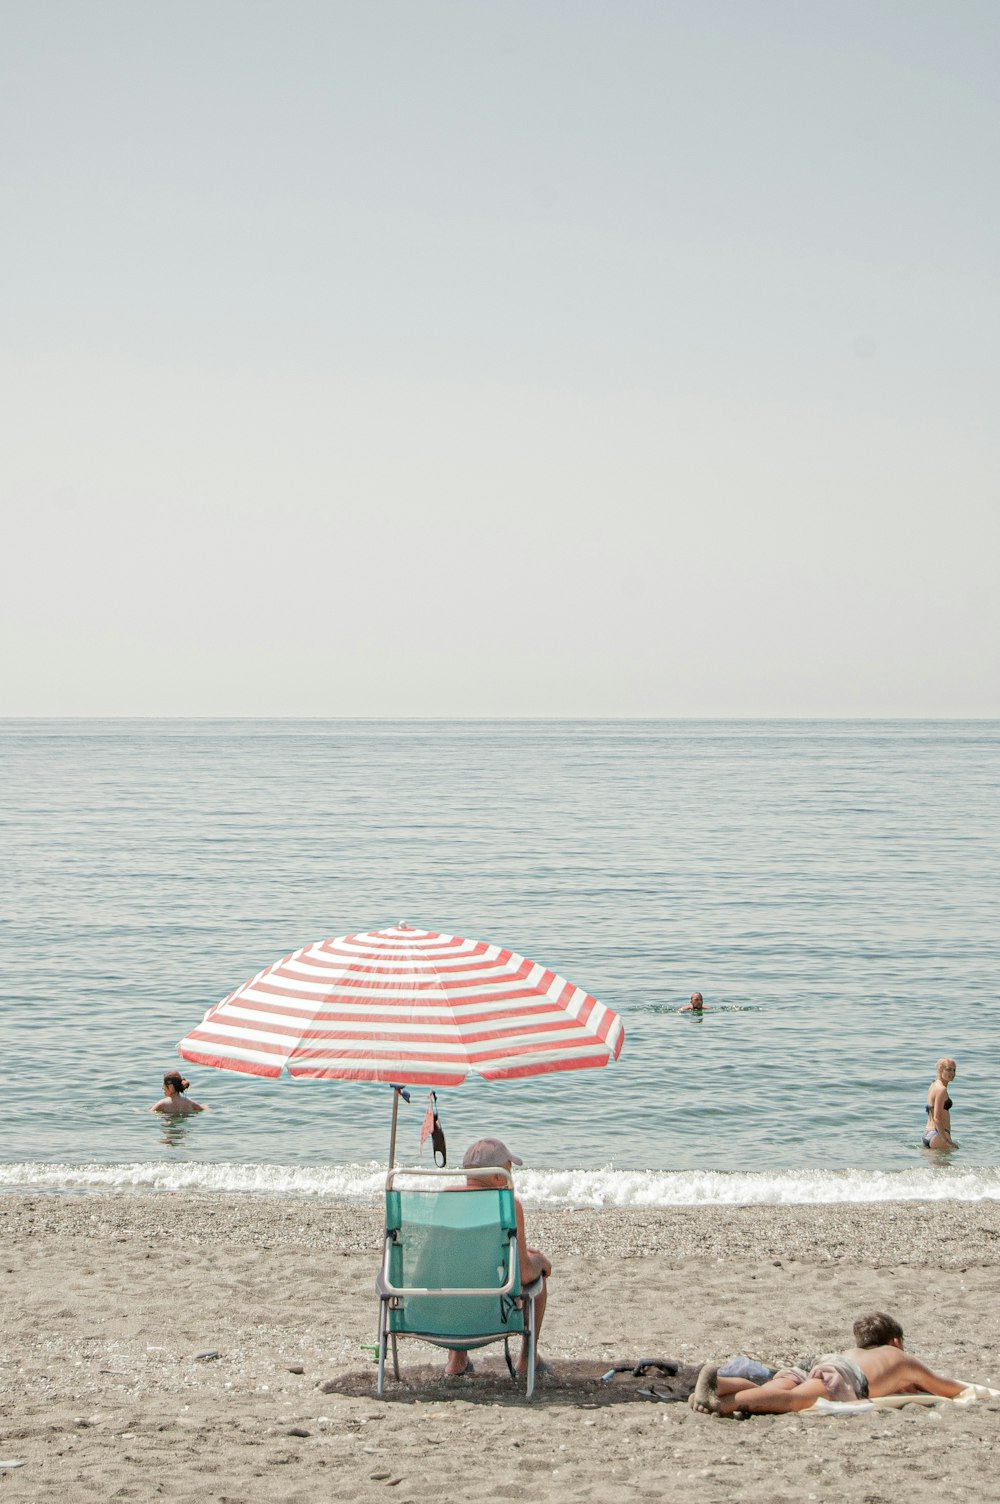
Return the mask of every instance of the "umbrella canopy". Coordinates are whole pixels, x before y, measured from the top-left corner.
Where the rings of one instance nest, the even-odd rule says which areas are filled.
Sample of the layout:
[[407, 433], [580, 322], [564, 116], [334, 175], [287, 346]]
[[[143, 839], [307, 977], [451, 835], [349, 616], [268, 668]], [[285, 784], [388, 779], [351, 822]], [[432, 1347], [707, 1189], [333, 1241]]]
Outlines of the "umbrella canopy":
[[388, 930], [344, 936], [308, 945], [267, 968], [209, 1010], [201, 1022], [178, 1046], [182, 1059], [198, 1064], [273, 1078], [286, 1069], [292, 1077], [359, 1080], [433, 1087], [458, 1085], [471, 1073], [493, 1081], [605, 1065], [620, 1054], [625, 1035], [619, 1015], [552, 971], [496, 945], [414, 929], [402, 923]]

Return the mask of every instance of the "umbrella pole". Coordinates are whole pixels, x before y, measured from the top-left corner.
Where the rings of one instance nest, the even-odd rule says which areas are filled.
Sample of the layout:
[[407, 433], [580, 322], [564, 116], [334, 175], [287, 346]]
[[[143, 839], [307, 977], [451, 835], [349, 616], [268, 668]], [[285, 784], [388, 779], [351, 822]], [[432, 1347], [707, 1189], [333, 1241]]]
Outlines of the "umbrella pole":
[[395, 1162], [395, 1154], [397, 1131], [398, 1111], [400, 1095], [406, 1101], [410, 1101], [410, 1094], [403, 1086], [392, 1084], [393, 1102], [391, 1122], [389, 1156], [389, 1169], [393, 1169]]
[[394, 1087], [391, 1123], [389, 1155], [389, 1168], [392, 1169], [395, 1163], [395, 1154], [397, 1130], [399, 1092]]

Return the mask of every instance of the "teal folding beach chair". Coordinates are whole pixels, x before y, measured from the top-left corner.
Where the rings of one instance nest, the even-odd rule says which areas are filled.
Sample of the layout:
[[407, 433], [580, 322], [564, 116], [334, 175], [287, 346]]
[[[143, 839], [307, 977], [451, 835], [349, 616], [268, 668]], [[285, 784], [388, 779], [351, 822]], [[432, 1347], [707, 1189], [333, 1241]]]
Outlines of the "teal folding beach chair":
[[[509, 1345], [510, 1337], [527, 1336], [527, 1399], [534, 1393], [536, 1350], [535, 1299], [542, 1291], [542, 1278], [522, 1289], [519, 1270], [514, 1193], [508, 1172], [491, 1169], [461, 1171], [462, 1179], [505, 1176], [506, 1187], [468, 1190], [457, 1185], [455, 1171], [390, 1169], [386, 1184], [386, 1222], [383, 1264], [375, 1283], [380, 1297], [378, 1395], [383, 1396], [386, 1356], [391, 1347], [394, 1376], [400, 1378], [397, 1345], [399, 1337], [413, 1337], [439, 1346], [467, 1351], [501, 1341], [512, 1378], [515, 1372]], [[397, 1178], [417, 1183], [397, 1189]], [[451, 1189], [441, 1189], [441, 1180], [451, 1182]]]

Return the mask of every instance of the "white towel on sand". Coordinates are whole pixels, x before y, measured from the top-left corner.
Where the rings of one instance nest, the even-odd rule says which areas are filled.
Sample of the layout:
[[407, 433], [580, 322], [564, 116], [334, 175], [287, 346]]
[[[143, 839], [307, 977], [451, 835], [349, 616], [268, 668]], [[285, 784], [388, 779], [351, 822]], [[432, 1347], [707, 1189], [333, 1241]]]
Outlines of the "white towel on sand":
[[873, 1399], [844, 1402], [837, 1402], [822, 1398], [818, 1399], [813, 1406], [799, 1414], [820, 1414], [846, 1417], [886, 1408], [898, 1408], [911, 1403], [926, 1405], [951, 1404], [965, 1406], [980, 1400], [1000, 1399], [1000, 1389], [971, 1383], [966, 1385], [961, 1394], [951, 1400], [929, 1394], [913, 1393], [880, 1396]]

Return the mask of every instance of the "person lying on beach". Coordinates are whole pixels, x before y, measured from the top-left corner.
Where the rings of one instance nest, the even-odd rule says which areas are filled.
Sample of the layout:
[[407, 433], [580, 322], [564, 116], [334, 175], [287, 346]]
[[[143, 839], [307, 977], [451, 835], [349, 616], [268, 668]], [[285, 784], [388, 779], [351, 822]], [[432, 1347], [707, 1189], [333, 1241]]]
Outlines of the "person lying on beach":
[[962, 1393], [965, 1385], [938, 1375], [920, 1361], [903, 1351], [903, 1330], [893, 1317], [879, 1311], [854, 1321], [855, 1346], [842, 1353], [821, 1355], [811, 1366], [781, 1369], [763, 1385], [750, 1385], [745, 1378], [720, 1376], [718, 1363], [703, 1366], [689, 1403], [695, 1411], [721, 1416], [792, 1413], [810, 1408], [819, 1399], [851, 1401], [901, 1393], [924, 1393], [951, 1399]]
[[948, 1087], [953, 1083], [957, 1070], [956, 1061], [951, 1057], [944, 1057], [937, 1062], [935, 1080], [929, 1088], [926, 1108], [927, 1120], [921, 1143], [924, 1148], [938, 1150], [955, 1149], [959, 1147], [951, 1136], [950, 1114], [953, 1104]]
[[191, 1083], [182, 1077], [178, 1071], [164, 1074], [163, 1083], [164, 1097], [148, 1110], [169, 1115], [188, 1115], [205, 1110], [202, 1105], [184, 1096]]
[[701, 993], [696, 991], [691, 996], [689, 1003], [676, 1010], [681, 1013], [693, 1012], [694, 1013], [701, 1013], [708, 1010], [705, 1009], [703, 998]]
[[[534, 1303], [535, 1319], [536, 1373], [546, 1373], [547, 1367], [538, 1356], [537, 1343], [546, 1305], [547, 1289], [545, 1282], [552, 1272], [552, 1264], [545, 1254], [527, 1245], [523, 1209], [516, 1195], [514, 1201], [517, 1226], [518, 1261], [522, 1287], [532, 1283], [540, 1276], [544, 1277], [542, 1288]], [[484, 1138], [471, 1145], [463, 1157], [463, 1169], [495, 1168], [511, 1172], [514, 1165], [523, 1165], [523, 1160], [512, 1153], [503, 1142], [495, 1138]], [[451, 1349], [445, 1371], [446, 1377], [455, 1378], [474, 1372], [472, 1363], [464, 1350]], [[508, 1183], [503, 1175], [468, 1177], [466, 1189], [504, 1188]], [[527, 1337], [525, 1333], [515, 1372], [523, 1375], [527, 1369]]]

